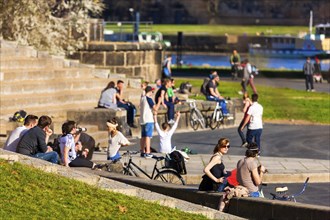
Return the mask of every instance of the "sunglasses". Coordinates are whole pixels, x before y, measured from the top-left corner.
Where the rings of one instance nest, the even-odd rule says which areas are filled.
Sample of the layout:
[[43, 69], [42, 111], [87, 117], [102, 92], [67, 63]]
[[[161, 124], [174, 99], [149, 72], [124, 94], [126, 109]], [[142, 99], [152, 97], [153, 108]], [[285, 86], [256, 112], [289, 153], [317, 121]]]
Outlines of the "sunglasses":
[[228, 148], [229, 150], [230, 146], [229, 144], [223, 147], [224, 148]]

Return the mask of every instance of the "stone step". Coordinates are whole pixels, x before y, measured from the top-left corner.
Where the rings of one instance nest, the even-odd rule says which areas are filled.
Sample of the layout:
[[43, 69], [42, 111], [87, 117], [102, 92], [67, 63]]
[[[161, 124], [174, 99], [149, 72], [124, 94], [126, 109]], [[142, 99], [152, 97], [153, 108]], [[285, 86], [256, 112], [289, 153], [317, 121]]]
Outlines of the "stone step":
[[49, 67], [57, 68], [62, 67], [64, 66], [63, 61], [63, 59], [40, 58], [33, 58], [19, 57], [15, 59], [11, 57], [7, 58], [8, 57], [2, 57], [1, 60], [1, 69], [20, 69], [25, 68], [23, 69], [43, 68], [51, 68]]
[[22, 107], [18, 109], [16, 108], [9, 108], [3, 109], [1, 106], [1, 114], [0, 119], [4, 120], [8, 120], [8, 118], [12, 116], [17, 110], [21, 109], [25, 110], [28, 114], [34, 114], [38, 116], [44, 115], [48, 115], [52, 117], [53, 118], [66, 118], [67, 116], [67, 111], [71, 110], [75, 110], [94, 109], [95, 107], [95, 102], [81, 102], [83, 103], [79, 103], [79, 105], [70, 103], [64, 103], [60, 105], [56, 104], [49, 103], [37, 106], [20, 106]]
[[1, 57], [5, 56], [9, 56], [26, 57], [36, 57], [38, 53], [33, 47], [25, 46], [18, 45], [16, 42], [12, 42], [8, 41], [0, 40], [1, 44], [0, 55]]
[[97, 78], [90, 79], [85, 79], [53, 79], [34, 81], [36, 80], [25, 80], [21, 82], [2, 82], [0, 90], [2, 96], [11, 95], [19, 95], [23, 94], [25, 95], [29, 94], [42, 93], [51, 93], [60, 92], [60, 91], [69, 93], [70, 91], [81, 90], [85, 90], [86, 92], [90, 90], [97, 89], [100, 91], [107, 85], [108, 81], [107, 79], [103, 79]]
[[91, 69], [85, 68], [53, 68], [55, 69], [49, 68], [39, 68], [37, 69], [17, 69], [13, 70], [1, 69], [0, 81], [11, 82], [29, 80], [33, 79], [35, 81], [39, 80], [62, 79], [68, 78], [69, 79], [91, 78], [95, 78], [92, 73]]

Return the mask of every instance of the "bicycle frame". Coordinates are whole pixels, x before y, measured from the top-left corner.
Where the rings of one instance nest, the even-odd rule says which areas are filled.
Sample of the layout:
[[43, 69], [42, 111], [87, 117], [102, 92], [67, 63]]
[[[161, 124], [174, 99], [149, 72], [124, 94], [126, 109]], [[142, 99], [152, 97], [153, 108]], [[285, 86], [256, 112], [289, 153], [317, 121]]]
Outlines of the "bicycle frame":
[[212, 119], [218, 122], [218, 121], [222, 121], [223, 118], [222, 114], [223, 116], [222, 111], [222, 109], [218, 101], [216, 105], [216, 106], [212, 115]]
[[143, 170], [137, 165], [134, 163], [130, 155], [129, 161], [125, 168], [132, 171], [133, 172], [135, 176], [139, 177], [139, 176], [138, 172], [137, 174], [133, 167], [137, 168], [140, 172], [150, 179], [153, 179], [157, 173], [158, 174], [160, 172], [158, 168], [157, 167], [158, 162], [156, 159], [156, 162], [155, 162], [153, 170], [151, 175], [150, 175]]
[[305, 190], [307, 186], [309, 179], [309, 177], [307, 177], [304, 183], [303, 187], [301, 191], [295, 194], [289, 195], [287, 195], [279, 196], [273, 193], [270, 193], [273, 198], [272, 198], [273, 200], [290, 201], [296, 202], [296, 197], [299, 196], [304, 193]]
[[197, 115], [198, 118], [197, 119], [198, 122], [204, 130], [205, 126], [206, 128], [204, 118], [202, 113], [201, 112], [197, 107], [196, 102], [195, 100], [187, 100], [187, 101], [189, 104], [190, 109], [190, 113], [191, 115], [193, 111], [195, 111]]

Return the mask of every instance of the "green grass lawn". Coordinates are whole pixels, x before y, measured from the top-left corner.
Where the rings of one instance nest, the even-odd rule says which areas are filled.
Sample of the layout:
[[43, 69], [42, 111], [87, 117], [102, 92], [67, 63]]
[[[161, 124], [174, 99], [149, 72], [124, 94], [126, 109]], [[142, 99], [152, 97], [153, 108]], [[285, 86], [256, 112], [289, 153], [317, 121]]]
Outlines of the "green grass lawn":
[[[259, 96], [259, 103], [263, 105], [264, 111], [263, 120], [301, 120], [315, 123], [326, 124], [330, 124], [330, 95], [327, 93], [308, 93], [304, 91], [297, 90], [286, 88], [278, 88], [262, 86], [257, 85], [257, 88]], [[221, 81], [218, 89], [223, 97], [227, 97], [228, 96], [232, 98], [242, 98], [237, 92], [241, 90], [240, 82], [231, 82]], [[203, 80], [201, 79], [185, 79], [179, 78], [175, 80], [178, 87], [183, 81], [189, 81], [198, 93]], [[193, 95], [192, 98], [197, 99], [204, 99], [206, 98], [202, 95], [197, 96]], [[248, 86], [249, 94], [252, 94], [252, 90]]]
[[66, 178], [53, 174], [43, 172], [39, 170], [22, 165], [18, 163], [10, 164], [0, 159], [0, 219], [98, 219], [179, 219], [207, 219], [206, 217], [183, 212], [179, 210], [166, 207], [154, 203], [150, 203], [138, 198], [126, 196], [122, 194], [105, 191], [78, 181]]
[[[177, 32], [181, 31], [185, 34], [197, 34], [201, 35], [205, 34], [212, 35], [222, 35], [226, 34], [233, 35], [244, 35], [242, 34], [251, 35], [256, 35], [256, 33], [268, 35], [278, 35], [287, 34], [296, 35], [300, 32], [308, 32], [308, 26], [272, 26], [240, 25], [207, 25], [209, 24], [201, 25], [196, 25], [198, 24], [190, 25], [159, 24], [155, 24], [151, 26], [153, 31], [158, 31], [165, 35], [177, 35]], [[107, 25], [106, 29], [118, 31], [120, 29], [115, 25]], [[122, 28], [130, 31], [133, 29], [128, 26]], [[144, 27], [142, 24], [140, 27], [141, 31], [144, 31]]]

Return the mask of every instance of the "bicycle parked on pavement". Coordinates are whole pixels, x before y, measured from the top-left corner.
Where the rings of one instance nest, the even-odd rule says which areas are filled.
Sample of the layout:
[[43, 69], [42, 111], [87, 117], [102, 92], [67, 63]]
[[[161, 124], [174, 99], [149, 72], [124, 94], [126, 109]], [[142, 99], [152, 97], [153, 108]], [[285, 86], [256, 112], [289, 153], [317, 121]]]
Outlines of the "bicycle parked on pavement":
[[156, 160], [153, 169], [151, 176], [147, 173], [135, 163], [134, 163], [132, 159], [132, 155], [140, 153], [139, 151], [127, 151], [121, 156], [127, 156], [128, 158], [128, 162], [124, 162], [124, 172], [123, 170], [124, 175], [126, 175], [140, 177], [140, 174], [142, 174], [147, 177], [147, 178], [164, 182], [169, 183], [181, 185], [185, 185], [185, 181], [184, 180], [178, 171], [173, 168], [165, 166], [158, 168], [158, 164], [159, 162], [164, 160], [168, 160], [169, 159], [162, 156], [159, 157], [155, 156], [152, 158]]
[[209, 127], [213, 130], [220, 127], [220, 125], [224, 123], [224, 118], [221, 106], [220, 106], [219, 102], [216, 102], [216, 106], [211, 116], [207, 117], [207, 123]]
[[270, 193], [272, 197], [273, 200], [290, 201], [296, 202], [296, 197], [304, 193], [305, 190], [307, 186], [309, 179], [309, 177], [308, 176], [304, 183], [303, 187], [301, 191], [295, 194], [290, 195], [289, 193], [288, 195], [288, 188], [287, 186], [277, 187], [275, 189], [275, 193]]
[[205, 118], [204, 117], [200, 110], [198, 109], [196, 104], [196, 100], [191, 99], [186, 102], [189, 103], [190, 110], [190, 114], [189, 121], [192, 128], [196, 131], [200, 125], [203, 129], [207, 126], [206, 125]]

